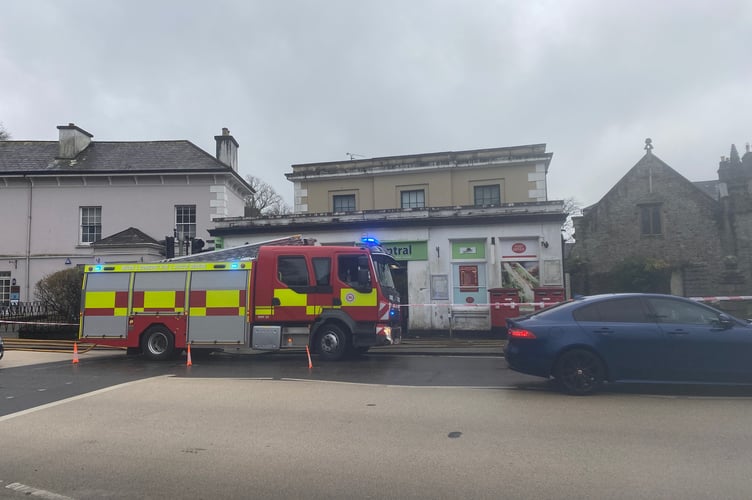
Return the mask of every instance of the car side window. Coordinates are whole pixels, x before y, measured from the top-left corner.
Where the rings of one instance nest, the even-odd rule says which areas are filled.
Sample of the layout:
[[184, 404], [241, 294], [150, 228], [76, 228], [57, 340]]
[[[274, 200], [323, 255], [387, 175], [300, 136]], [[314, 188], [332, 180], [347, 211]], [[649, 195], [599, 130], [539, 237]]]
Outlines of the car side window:
[[588, 321], [630, 323], [646, 323], [653, 322], [647, 314], [642, 300], [638, 297], [631, 297], [606, 300], [584, 306], [573, 312], [574, 319], [581, 322]]
[[650, 298], [649, 301], [651, 307], [655, 313], [658, 322], [663, 323], [674, 323], [704, 325], [715, 324], [719, 323], [719, 316], [715, 312], [700, 305], [666, 298]]

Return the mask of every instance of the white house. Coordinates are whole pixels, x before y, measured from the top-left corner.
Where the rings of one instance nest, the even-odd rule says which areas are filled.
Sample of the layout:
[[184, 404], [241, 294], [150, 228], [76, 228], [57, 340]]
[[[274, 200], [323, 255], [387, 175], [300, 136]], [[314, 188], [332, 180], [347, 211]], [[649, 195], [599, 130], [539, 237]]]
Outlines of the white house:
[[191, 238], [208, 238], [213, 219], [243, 215], [245, 199], [254, 192], [237, 171], [237, 142], [225, 128], [216, 138], [217, 148], [215, 157], [186, 140], [125, 142], [115, 141], [93, 141], [93, 135], [71, 123], [59, 127], [59, 141], [0, 141], [0, 204], [5, 236], [0, 242], [0, 303], [34, 301], [34, 284], [46, 275], [76, 265], [119, 261], [152, 261], [161, 259], [164, 246], [161, 242], [168, 236], [184, 243], [176, 252], [181, 253]]

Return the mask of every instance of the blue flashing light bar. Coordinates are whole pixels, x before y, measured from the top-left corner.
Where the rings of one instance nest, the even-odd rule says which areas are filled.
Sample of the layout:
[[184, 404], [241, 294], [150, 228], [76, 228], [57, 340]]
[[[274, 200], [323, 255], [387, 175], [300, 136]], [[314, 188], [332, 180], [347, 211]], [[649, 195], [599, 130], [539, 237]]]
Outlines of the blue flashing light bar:
[[233, 262], [230, 267], [232, 268], [230, 269], [238, 269], [239, 267], [239, 263], [235, 262]]
[[380, 245], [380, 243], [378, 239], [371, 237], [362, 237], [361, 240], [362, 243], [367, 245], [376, 246]]
[[100, 265], [96, 265], [98, 266], [94, 266], [94, 270], [96, 271], [100, 271], [102, 270], [102, 266]]

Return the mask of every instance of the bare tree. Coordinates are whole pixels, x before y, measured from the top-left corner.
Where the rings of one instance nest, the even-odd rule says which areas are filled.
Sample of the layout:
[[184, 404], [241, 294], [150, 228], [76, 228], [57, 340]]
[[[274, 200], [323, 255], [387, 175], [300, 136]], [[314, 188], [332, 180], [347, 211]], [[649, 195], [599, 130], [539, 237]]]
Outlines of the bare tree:
[[10, 134], [5, 128], [2, 122], [0, 122], [0, 141], [4, 141], [12, 139]]
[[249, 217], [254, 217], [266, 215], [281, 215], [291, 213], [291, 208], [285, 202], [281, 195], [276, 192], [272, 186], [261, 179], [252, 175], [247, 175], [246, 180], [256, 192], [246, 199], [245, 215]]
[[583, 213], [579, 202], [572, 198], [567, 198], [563, 200], [564, 204], [564, 212], [568, 214], [567, 218], [561, 229], [563, 238], [565, 242], [574, 242], [574, 225], [572, 219], [573, 216], [579, 216]]

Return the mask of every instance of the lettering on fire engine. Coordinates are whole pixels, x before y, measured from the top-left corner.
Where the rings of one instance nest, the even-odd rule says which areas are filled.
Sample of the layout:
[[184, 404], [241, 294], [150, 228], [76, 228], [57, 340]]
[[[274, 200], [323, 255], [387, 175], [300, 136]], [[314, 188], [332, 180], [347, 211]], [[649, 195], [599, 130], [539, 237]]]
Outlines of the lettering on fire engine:
[[408, 245], [400, 246], [397, 245], [393, 246], [388, 246], [385, 248], [388, 254], [392, 256], [411, 256], [413, 252], [412, 251], [412, 244], [406, 244]]

